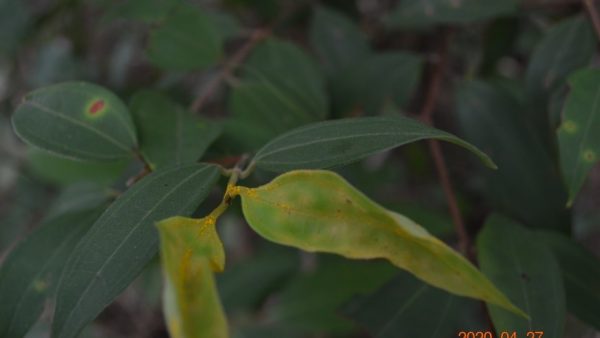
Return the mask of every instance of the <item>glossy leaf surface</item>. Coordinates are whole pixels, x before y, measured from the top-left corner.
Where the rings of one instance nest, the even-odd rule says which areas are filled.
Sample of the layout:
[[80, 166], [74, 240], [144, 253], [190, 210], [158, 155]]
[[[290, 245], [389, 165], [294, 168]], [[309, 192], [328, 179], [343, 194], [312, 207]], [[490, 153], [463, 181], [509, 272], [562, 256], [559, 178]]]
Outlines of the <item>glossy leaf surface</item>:
[[494, 17], [512, 14], [517, 12], [517, 0], [507, 0], [488, 2], [477, 0], [450, 1], [446, 0], [416, 0], [414, 1], [402, 1], [392, 12], [386, 19], [386, 23], [391, 27], [408, 28], [428, 26], [434, 24], [463, 24], [490, 19]]
[[220, 133], [220, 126], [194, 116], [183, 108], [158, 91], [144, 90], [135, 95], [131, 103], [131, 110], [139, 130], [140, 150], [147, 161], [153, 169], [168, 166], [190, 163], [198, 160]]
[[518, 336], [525, 336], [530, 331], [543, 331], [544, 337], [561, 338], [563, 334], [565, 317], [565, 293], [560, 268], [553, 255], [543, 243], [536, 238], [532, 232], [504, 216], [494, 215], [487, 220], [477, 239], [478, 260], [482, 271], [518, 306], [528, 313], [531, 318], [525, 319], [492, 304], [487, 304], [495, 329], [498, 334], [504, 331], [516, 332]]
[[157, 251], [158, 238], [154, 223], [171, 216], [191, 214], [199, 204], [203, 201], [218, 178], [218, 169], [215, 165], [192, 164], [155, 172], [143, 179], [118, 198], [103, 214], [77, 246], [66, 265], [58, 292], [53, 331], [53, 337], [76, 337], [80, 330], [95, 317], [134, 280], [144, 267], [155, 255]]
[[51, 152], [67, 157], [83, 160], [111, 160], [124, 158], [132, 156], [132, 150], [137, 144], [136, 135], [132, 120], [126, 107], [118, 97], [102, 87], [93, 84], [82, 82], [67, 82], [42, 88], [27, 94], [13, 115], [13, 125], [16, 133], [26, 142]]
[[296, 169], [309, 169], [326, 168], [348, 164], [372, 154], [403, 145], [412, 142], [427, 139], [436, 139], [453, 143], [468, 149], [481, 158], [486, 165], [494, 167], [492, 160], [486, 155], [475, 147], [451, 134], [425, 125], [413, 119], [401, 116], [377, 117], [342, 119], [317, 123], [290, 131], [276, 138], [259, 150], [255, 157], [258, 167], [271, 171], [280, 172]]
[[181, 4], [174, 8], [160, 26], [151, 32], [147, 53], [150, 60], [159, 67], [170, 70], [191, 70], [204, 69], [217, 63], [223, 54], [222, 37], [218, 27], [216, 27], [212, 18], [192, 5]]
[[314, 170], [289, 172], [258, 188], [237, 187], [241, 196], [244, 216], [254, 230], [268, 240], [310, 251], [333, 253], [356, 259], [366, 259], [383, 258], [400, 268], [407, 270], [428, 283], [456, 294], [480, 299], [499, 305], [516, 313], [522, 314], [491, 282], [463, 257], [436, 238], [430, 235], [424, 228], [405, 217], [387, 210], [370, 200], [338, 175], [330, 171]]
[[225, 256], [223, 246], [216, 231], [214, 217], [210, 216], [202, 219], [194, 219], [182, 217], [173, 217], [162, 221], [157, 224], [160, 235], [160, 248], [165, 286], [163, 293], [163, 307], [169, 332], [173, 338], [202, 338], [206, 337], [223, 338], [228, 338], [226, 319], [216, 289], [213, 271], [221, 272], [224, 268]]
[[53, 296], [66, 260], [77, 243], [98, 217], [103, 209], [91, 210], [74, 212], [58, 215], [46, 221], [30, 235], [16, 246], [3, 263], [0, 272], [0, 337], [23, 337], [38, 318], [42, 312], [46, 301]]
[[571, 204], [582, 186], [591, 168], [600, 161], [600, 107], [600, 70], [590, 69], [577, 72], [570, 79], [570, 91], [563, 112], [563, 120], [558, 132], [558, 137], [562, 172], [569, 191], [569, 204]]
[[543, 240], [549, 247], [557, 259], [561, 268], [565, 289], [567, 306], [568, 310], [582, 320], [596, 328], [596, 330], [600, 330], [600, 259], [585, 249], [579, 244], [565, 236], [557, 233], [549, 232], [542, 232], [540, 235]]

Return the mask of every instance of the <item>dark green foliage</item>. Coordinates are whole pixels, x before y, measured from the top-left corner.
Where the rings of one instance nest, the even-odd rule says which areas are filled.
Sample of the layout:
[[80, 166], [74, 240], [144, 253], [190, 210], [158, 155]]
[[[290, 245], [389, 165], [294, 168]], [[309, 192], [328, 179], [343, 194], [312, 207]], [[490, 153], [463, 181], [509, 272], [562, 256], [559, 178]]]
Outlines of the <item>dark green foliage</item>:
[[[233, 0], [211, 1], [165, 0], [0, 0], [0, 338], [49, 337], [298, 338], [473, 338], [460, 332], [482, 332], [482, 338], [532, 338], [593, 337], [600, 331], [600, 212], [598, 208], [600, 143], [600, 71], [597, 66], [599, 33], [592, 23], [600, 8], [594, 1], [532, 0], [424, 0], [360, 1]], [[161, 257], [156, 223], [172, 216], [181, 216], [161, 224]], [[543, 337], [527, 335], [527, 331], [544, 331]], [[211, 330], [211, 337], [194, 330]], [[408, 269], [424, 280], [399, 270]], [[504, 305], [510, 313], [488, 302]]]

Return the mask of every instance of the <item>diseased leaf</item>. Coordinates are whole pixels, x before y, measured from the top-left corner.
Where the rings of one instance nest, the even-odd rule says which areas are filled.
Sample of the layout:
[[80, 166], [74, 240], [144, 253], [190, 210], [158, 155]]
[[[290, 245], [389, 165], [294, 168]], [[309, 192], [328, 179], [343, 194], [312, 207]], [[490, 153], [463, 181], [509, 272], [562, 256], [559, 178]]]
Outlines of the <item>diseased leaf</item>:
[[525, 315], [516, 307], [482, 274], [464, 258], [410, 219], [387, 210], [373, 202], [346, 182], [342, 177], [330, 171], [306, 170], [291, 172], [281, 175], [269, 183], [257, 188], [238, 187], [237, 191], [241, 196], [244, 216], [253, 229], [262, 236], [274, 242], [311, 251], [333, 253], [356, 259], [366, 259], [383, 258], [400, 268], [407, 270], [428, 283], [456, 294], [480, 299], [501, 306], [518, 314]]
[[284, 134], [274, 139], [259, 150], [254, 159], [258, 167], [267, 170], [277, 172], [283, 172], [295, 169], [307, 169], [328, 168], [348, 164], [375, 153], [403, 145], [411, 142], [427, 139], [437, 139], [459, 145], [473, 152], [488, 166], [494, 168], [494, 164], [490, 158], [475, 147], [451, 134], [425, 125], [413, 119], [401, 116], [375, 117], [342, 119], [317, 123], [295, 129]]
[[190, 4], [178, 4], [158, 28], [151, 32], [147, 53], [150, 60], [158, 66], [165, 69], [182, 71], [204, 69], [217, 63], [223, 54], [223, 46], [222, 35], [212, 18]]
[[379, 115], [390, 102], [404, 108], [409, 102], [418, 84], [421, 75], [422, 61], [420, 57], [414, 54], [405, 52], [386, 52], [371, 55], [348, 69], [336, 75], [331, 81], [332, 99], [335, 111], [344, 115], [357, 110], [363, 110], [366, 114]]
[[340, 334], [352, 332], [356, 326], [338, 313], [341, 306], [355, 296], [373, 291], [391, 278], [397, 270], [392, 266], [381, 261], [357, 262], [334, 256], [319, 255], [316, 269], [296, 276], [277, 296], [278, 302], [268, 309], [266, 315], [269, 321], [288, 328], [304, 332], [327, 332]]
[[580, 245], [563, 235], [551, 232], [541, 232], [540, 235], [543, 240], [549, 247], [557, 259], [561, 269], [565, 288], [567, 306], [568, 310], [582, 320], [600, 330], [600, 259], [585, 249]]
[[196, 117], [158, 91], [148, 90], [142, 90], [136, 94], [132, 100], [130, 107], [139, 131], [140, 149], [144, 157], [153, 169], [168, 166], [190, 163], [198, 160], [220, 133], [220, 126]]
[[582, 16], [576, 16], [564, 20], [553, 26], [548, 31], [536, 47], [530, 60], [526, 75], [526, 84], [530, 97], [534, 102], [544, 104], [550, 94], [564, 83], [567, 76], [575, 70], [589, 64], [596, 48], [596, 39], [588, 19]]
[[93, 84], [82, 82], [65, 82], [36, 90], [26, 95], [12, 117], [13, 125], [16, 133], [26, 142], [38, 147], [65, 157], [83, 160], [112, 160], [132, 157], [132, 150], [137, 144], [133, 123], [126, 107], [118, 97], [102, 87]]
[[0, 272], [0, 337], [6, 338], [23, 337], [39, 317], [48, 298], [53, 297], [65, 261], [79, 240], [88, 230], [101, 213], [102, 209], [89, 209], [84, 211], [70, 212], [47, 219], [40, 227], [15, 247], [3, 263]]
[[34, 147], [30, 147], [27, 151], [27, 167], [36, 177], [45, 182], [62, 186], [83, 182], [93, 182], [102, 185], [107, 186], [114, 183], [124, 172], [131, 159], [124, 159], [112, 161], [99, 162], [79, 161], [55, 155]]
[[558, 137], [560, 153], [562, 173], [568, 187], [569, 193], [568, 205], [571, 205], [582, 186], [590, 170], [600, 159], [600, 122], [600, 70], [594, 69], [578, 71], [569, 80], [571, 90], [568, 96], [563, 112], [563, 120], [558, 132]]
[[158, 236], [153, 226], [154, 222], [176, 215], [189, 215], [203, 201], [218, 178], [219, 170], [215, 165], [192, 164], [183, 166], [157, 171], [143, 179], [122, 195], [107, 209], [77, 246], [69, 258], [58, 290], [55, 317], [53, 325], [53, 337], [62, 338], [76, 337], [79, 331], [129, 285], [155, 255], [157, 251]]
[[234, 87], [230, 97], [229, 106], [238, 125], [242, 126], [248, 124], [255, 126], [262, 137], [259, 141], [249, 137], [246, 142], [260, 145], [282, 132], [301, 125], [323, 119], [328, 111], [328, 99], [325, 92], [325, 85], [324, 80], [313, 61], [300, 49], [291, 43], [273, 39], [269, 39], [257, 46], [243, 67], [242, 82]]
[[481, 325], [471, 324], [466, 319], [473, 319], [478, 309], [477, 302], [453, 295], [444, 291], [426, 284], [408, 273], [401, 272], [398, 276], [373, 293], [367, 296], [357, 297], [344, 308], [343, 313], [366, 329], [372, 338], [393, 338], [402, 337], [421, 338], [444, 337], [456, 336], [458, 331], [481, 331]]
[[506, 91], [484, 82], [474, 81], [463, 85], [458, 94], [458, 117], [466, 139], [488, 153], [498, 164], [499, 170], [493, 172], [484, 171], [484, 191], [493, 208], [523, 222], [530, 227], [567, 231], [569, 224], [569, 213], [565, 208], [566, 194], [560, 180], [559, 174], [550, 152], [544, 145], [525, 116], [525, 109], [515, 98]]
[[519, 307], [529, 314], [530, 318], [526, 319], [518, 316], [492, 304], [487, 304], [495, 329], [498, 334], [504, 331], [517, 332], [517, 336], [525, 337], [528, 331], [543, 331], [544, 337], [559, 338], [563, 337], [565, 314], [565, 297], [563, 283], [558, 264], [548, 248], [528, 230], [510, 219], [499, 215], [493, 215], [487, 221], [477, 239], [478, 260], [482, 271]]
[[336, 11], [325, 7], [317, 7], [313, 15], [310, 30], [310, 41], [318, 56], [326, 68], [332, 73], [345, 69], [367, 57], [371, 52], [366, 36], [360, 29], [351, 19]]
[[157, 224], [160, 236], [161, 259], [165, 284], [163, 299], [163, 306], [167, 324], [172, 338], [203, 338], [207, 337], [222, 338], [228, 338], [227, 322], [218, 296], [212, 271], [222, 272], [224, 268], [225, 256], [223, 247], [215, 228], [216, 219], [212, 216], [200, 219], [194, 219], [182, 217], [173, 217], [162, 221]]
[[465, 24], [474, 22], [487, 20], [496, 17], [509, 15], [517, 12], [517, 0], [488, 1], [474, 0], [451, 1], [447, 0], [416, 0], [412, 1], [402, 1], [385, 19], [386, 24], [391, 27], [398, 28], [410, 28], [430, 26], [436, 24]]

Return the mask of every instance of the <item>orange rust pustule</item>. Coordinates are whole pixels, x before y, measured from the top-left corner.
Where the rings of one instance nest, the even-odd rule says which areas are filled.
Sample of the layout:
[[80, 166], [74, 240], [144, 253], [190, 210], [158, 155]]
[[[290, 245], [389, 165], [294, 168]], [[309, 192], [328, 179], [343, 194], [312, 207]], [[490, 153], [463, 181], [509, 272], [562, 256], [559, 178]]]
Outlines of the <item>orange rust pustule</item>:
[[92, 115], [94, 115], [100, 111], [105, 107], [105, 102], [102, 100], [98, 100], [94, 102], [93, 102], [89, 109], [89, 113]]

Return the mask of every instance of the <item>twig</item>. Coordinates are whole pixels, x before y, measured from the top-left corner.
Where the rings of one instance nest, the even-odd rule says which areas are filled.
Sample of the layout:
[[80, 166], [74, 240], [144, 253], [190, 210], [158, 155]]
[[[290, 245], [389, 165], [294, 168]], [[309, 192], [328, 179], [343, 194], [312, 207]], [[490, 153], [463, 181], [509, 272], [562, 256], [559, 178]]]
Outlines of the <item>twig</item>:
[[583, 0], [584, 5], [588, 14], [589, 15], [594, 27], [596, 34], [600, 40], [600, 18], [598, 12], [594, 3], [594, 0]]
[[143, 178], [147, 175], [152, 172], [152, 169], [150, 165], [146, 160], [139, 150], [140, 149], [135, 149], [134, 152], [136, 159], [137, 159], [144, 165], [140, 172], [134, 176], [130, 177], [126, 182], [126, 186], [129, 187], [131, 186]]
[[[446, 198], [453, 223], [458, 236], [460, 251], [467, 256], [469, 245], [469, 240], [462, 216], [460, 212], [455, 194], [445, 161], [439, 142], [435, 140], [430, 140], [429, 145], [435, 166]], [[433, 67], [432, 74], [427, 93], [419, 118], [429, 125], [433, 125], [432, 114], [437, 105], [441, 91], [444, 76], [448, 66], [448, 47], [450, 43], [452, 32], [448, 30], [444, 32], [443, 40], [440, 45], [437, 62]]]
[[271, 34], [271, 29], [258, 29], [253, 32], [248, 40], [240, 49], [235, 52], [229, 60], [227, 60], [218, 74], [211, 79], [190, 106], [190, 110], [193, 112], [197, 112], [202, 109], [210, 97], [212, 97], [214, 93], [225, 79], [227, 79], [244, 60], [258, 43], [263, 40]]

